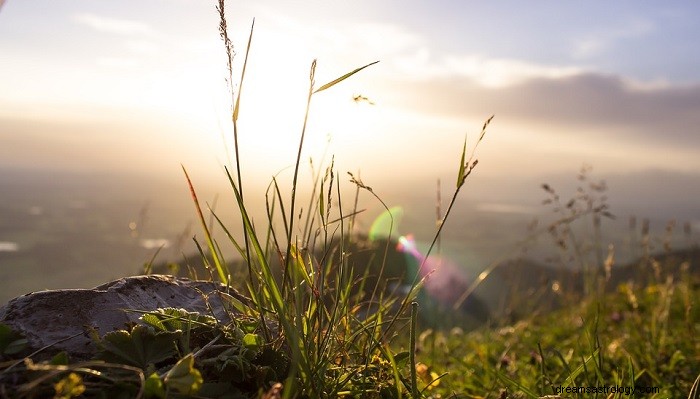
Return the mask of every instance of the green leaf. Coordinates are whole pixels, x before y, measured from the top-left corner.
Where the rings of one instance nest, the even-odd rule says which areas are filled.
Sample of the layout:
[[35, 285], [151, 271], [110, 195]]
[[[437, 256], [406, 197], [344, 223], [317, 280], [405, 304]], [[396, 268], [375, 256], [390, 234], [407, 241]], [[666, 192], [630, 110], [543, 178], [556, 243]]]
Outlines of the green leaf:
[[380, 61], [376, 61], [356, 69], [338, 78], [323, 85], [317, 89], [313, 92], [314, 94], [327, 89], [346, 79], [364, 69], [379, 62]]
[[23, 338], [21, 338], [10, 342], [10, 344], [4, 349], [3, 353], [9, 355], [13, 355], [18, 353], [22, 351], [26, 348], [28, 344], [28, 340]]
[[176, 342], [182, 334], [182, 331], [170, 332], [156, 332], [150, 327], [138, 325], [129, 332], [122, 330], [111, 332], [105, 335], [100, 343], [101, 351], [97, 358], [110, 362], [121, 362], [145, 369], [150, 364], [154, 364], [165, 360], [172, 357], [176, 354]]
[[10, 355], [19, 353], [27, 347], [28, 341], [27, 339], [22, 338], [22, 336], [11, 329], [10, 327], [5, 324], [0, 323], [0, 355]]
[[173, 389], [180, 393], [189, 395], [197, 393], [203, 384], [203, 379], [200, 372], [194, 367], [194, 358], [192, 354], [189, 354], [181, 359], [165, 376], [164, 380], [165, 384], [168, 388]]
[[243, 338], [243, 343], [248, 349], [252, 349], [255, 350], [259, 349], [263, 342], [262, 337], [256, 334], [247, 333]]
[[217, 322], [213, 316], [207, 315], [203, 315], [197, 312], [188, 312], [187, 310], [179, 308], [160, 308], [153, 311], [144, 313], [141, 317], [141, 320], [160, 331], [173, 331], [191, 329], [202, 326], [215, 326]]
[[313, 282], [311, 276], [308, 271], [305, 263], [304, 258], [301, 252], [296, 245], [291, 245], [290, 256], [292, 260], [291, 267], [292, 265], [292, 270], [298, 282], [300, 282], [299, 279], [303, 279], [309, 287], [313, 287]]
[[150, 313], [147, 313], [141, 316], [141, 320], [147, 324], [153, 327], [159, 331], [168, 331], [168, 329], [158, 316], [155, 315]]

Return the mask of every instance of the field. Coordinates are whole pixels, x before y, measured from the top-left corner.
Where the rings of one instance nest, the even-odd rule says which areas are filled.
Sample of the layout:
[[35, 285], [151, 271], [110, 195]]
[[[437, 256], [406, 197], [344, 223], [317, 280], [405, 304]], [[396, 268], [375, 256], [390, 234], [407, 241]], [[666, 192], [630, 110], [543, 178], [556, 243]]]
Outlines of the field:
[[[0, 397], [107, 397], [308, 398], [331, 397], [386, 398], [441, 398], [642, 397], [657, 398], [700, 397], [700, 284], [697, 248], [693, 248], [691, 225], [683, 226], [686, 249], [677, 251], [671, 222], [662, 236], [654, 238], [646, 221], [630, 222], [632, 261], [621, 264], [615, 254], [624, 251], [603, 241], [605, 220], [613, 218], [605, 196], [606, 186], [590, 179], [584, 167], [576, 182], [581, 188], [572, 198], [562, 197], [553, 185], [541, 186], [550, 220], [532, 227], [506, 257], [496, 259], [462, 284], [456, 276], [445, 278], [447, 260], [440, 260], [442, 234], [459, 221], [458, 199], [478, 171], [478, 145], [488, 138], [489, 116], [470, 142], [449, 144], [461, 148], [444, 206], [438, 206], [433, 235], [419, 248], [409, 237], [397, 235], [398, 221], [376, 187], [357, 176], [335, 170], [333, 160], [313, 170], [309, 190], [299, 190], [306, 123], [302, 126], [289, 193], [273, 178], [265, 194], [263, 219], [253, 217], [250, 194], [240, 172], [237, 122], [243, 84], [250, 43], [243, 54], [241, 78], [233, 77], [234, 52], [226, 25], [223, 0], [219, 2], [220, 34], [227, 54], [236, 163], [226, 169], [228, 200], [237, 208], [234, 220], [222, 217], [197, 189], [197, 181], [182, 167], [197, 225], [194, 242], [200, 260], [178, 260], [178, 267], [158, 266], [135, 250], [133, 257], [143, 264], [145, 273], [164, 270], [215, 280], [243, 292], [251, 300], [230, 302], [241, 313], [233, 322], [224, 324], [209, 315], [163, 308], [142, 315], [143, 326], [128, 326], [127, 330], [93, 335], [101, 350], [93, 359], [71, 359], [70, 354], [59, 353], [47, 360], [25, 350], [26, 341], [0, 324]], [[329, 82], [315, 82], [316, 61], [309, 71], [306, 119], [318, 94], [359, 73], [369, 73], [374, 62], [357, 67]], [[359, 195], [383, 210], [383, 229], [358, 235]], [[109, 262], [111, 251], [134, 246], [137, 235], [126, 238], [116, 232], [110, 249], [91, 244], [94, 251], [81, 254], [86, 260]], [[88, 240], [115, 215], [105, 212], [74, 228], [78, 241]], [[80, 212], [83, 205], [65, 199], [68, 211], [32, 221], [26, 229], [40, 229], [39, 223], [74, 223], [70, 212]], [[548, 267], [528, 260], [526, 253], [538, 241], [548, 241]], [[54, 246], [44, 251], [52, 258], [64, 256], [65, 237], [49, 237]], [[39, 245], [30, 237], [14, 232], [20, 245]], [[38, 259], [45, 273], [61, 273], [50, 269], [51, 259]], [[143, 220], [137, 217], [128, 231], [135, 232]], [[354, 192], [348, 197], [344, 185], [349, 181]], [[461, 227], [458, 231], [468, 237], [469, 231]]]

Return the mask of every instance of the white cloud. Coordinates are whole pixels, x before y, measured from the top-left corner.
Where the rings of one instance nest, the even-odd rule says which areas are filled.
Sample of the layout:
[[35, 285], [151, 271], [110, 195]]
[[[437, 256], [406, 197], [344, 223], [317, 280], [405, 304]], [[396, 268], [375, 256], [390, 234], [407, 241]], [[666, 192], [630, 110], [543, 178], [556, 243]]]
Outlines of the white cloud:
[[454, 77], [467, 78], [484, 87], [501, 87], [514, 85], [530, 79], [543, 78], [553, 79], [570, 77], [588, 72], [585, 68], [574, 66], [545, 65], [518, 59], [494, 58], [485, 55], [452, 53], [442, 54], [430, 50], [431, 46], [426, 37], [397, 25], [388, 23], [353, 23], [347, 22], [330, 24], [323, 21], [304, 23], [289, 17], [273, 14], [266, 16], [266, 23], [271, 24], [262, 33], [256, 33], [258, 42], [263, 41], [262, 46], [278, 46], [282, 52], [293, 48], [294, 55], [305, 55], [319, 57], [321, 61], [344, 65], [357, 63], [359, 59], [366, 61], [377, 59], [382, 60], [381, 68], [374, 73], [385, 74], [389, 79], [412, 81]]
[[553, 79], [570, 77], [586, 72], [583, 68], [572, 66], [557, 66], [541, 65], [525, 61], [512, 59], [491, 59], [480, 56], [468, 55], [470, 56], [450, 56], [445, 59], [444, 63], [448, 71], [454, 75], [467, 77], [486, 87], [501, 87], [514, 85], [530, 79], [543, 78]]
[[636, 19], [628, 22], [626, 25], [622, 25], [614, 29], [603, 30], [592, 33], [576, 40], [573, 46], [572, 56], [577, 59], [583, 59], [593, 57], [612, 50], [617, 43], [622, 40], [641, 37], [647, 35], [655, 29], [654, 24], [647, 20]]
[[466, 77], [485, 87], [501, 87], [514, 85], [533, 78], [563, 78], [581, 74], [587, 72], [584, 68], [576, 66], [560, 66], [544, 65], [517, 59], [493, 58], [484, 55], [464, 54], [436, 54], [430, 51], [428, 42], [421, 36], [395, 25], [374, 23], [343, 25], [307, 27], [306, 37], [311, 41], [319, 44], [331, 54], [333, 59], [342, 59], [348, 49], [379, 56], [383, 63], [388, 65], [387, 73], [396, 78], [411, 80], [441, 77]]
[[600, 37], [585, 37], [587, 38], [580, 39], [574, 44], [573, 57], [578, 59], [587, 58], [591, 57], [604, 51], [609, 45], [608, 41], [607, 41]]
[[580, 75], [588, 72], [586, 68], [575, 66], [562, 66], [544, 65], [516, 59], [492, 58], [479, 55], [466, 55], [452, 54], [441, 57], [432, 56], [427, 48], [421, 47], [408, 54], [397, 57], [390, 63], [395, 70], [391, 72], [393, 76], [406, 80], [411, 81], [441, 78], [466, 78], [482, 87], [499, 88], [519, 84], [532, 79], [560, 79]]
[[352, 25], [336, 25], [319, 27], [310, 31], [309, 38], [338, 53], [336, 57], [340, 57], [350, 49], [379, 56], [384, 64], [390, 65], [387, 71], [393, 78], [410, 80], [443, 77], [466, 77], [485, 87], [501, 87], [514, 85], [530, 79], [543, 78], [553, 79], [570, 77], [588, 72], [585, 68], [574, 66], [545, 65], [516, 59], [496, 58], [475, 54], [436, 54], [430, 51], [430, 46], [425, 38], [396, 25], [376, 23], [361, 23]]
[[93, 14], [85, 13], [74, 15], [74, 20], [81, 24], [101, 32], [110, 33], [120, 35], [126, 35], [131, 36], [142, 35], [153, 36], [158, 35], [158, 32], [148, 24], [138, 21], [105, 17]]
[[162, 55], [169, 42], [168, 38], [151, 25], [139, 21], [113, 18], [87, 13], [73, 15], [74, 21], [93, 30], [111, 35], [112, 44], [106, 44], [110, 38], [100, 38], [100, 43], [106, 43], [102, 46], [110, 49], [109, 54], [95, 54], [97, 65], [109, 68], [124, 69], [135, 69], [153, 61], [155, 55]]

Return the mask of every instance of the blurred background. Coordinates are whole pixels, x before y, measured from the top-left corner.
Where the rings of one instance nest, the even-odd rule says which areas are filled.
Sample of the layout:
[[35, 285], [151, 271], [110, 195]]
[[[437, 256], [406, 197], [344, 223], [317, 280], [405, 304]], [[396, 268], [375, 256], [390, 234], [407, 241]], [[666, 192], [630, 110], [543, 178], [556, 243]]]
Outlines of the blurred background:
[[[619, 262], [637, 257], [639, 232], [646, 219], [657, 250], [668, 240], [676, 249], [696, 245], [700, 228], [700, 53], [698, 49], [700, 3], [587, 2], [585, 6], [561, 3], [503, 1], [496, 4], [453, 1], [276, 1], [228, 1], [227, 16], [236, 54], [233, 77], [238, 78], [253, 17], [255, 28], [240, 110], [240, 152], [247, 203], [263, 221], [266, 188], [274, 174], [285, 188], [290, 186], [303, 117], [311, 61], [317, 58], [316, 86], [372, 61], [380, 62], [314, 98], [303, 155], [301, 180], [306, 183], [333, 158], [348, 206], [354, 196], [346, 171], [359, 175], [389, 206], [402, 206], [401, 234], [413, 234], [417, 242], [429, 243], [436, 229], [436, 182], [440, 178], [443, 210], [453, 191], [465, 134], [470, 153], [486, 118], [496, 115], [476, 153], [480, 164], [470, 176], [444, 232], [440, 249], [472, 278], [494, 260], [507, 255], [544, 260], [555, 248], [546, 233], [524, 247], [517, 245], [534, 229], [556, 218], [540, 185], [547, 182], [566, 202], [581, 188], [593, 191], [617, 218], [603, 221], [601, 243], [614, 243]], [[90, 287], [140, 271], [161, 246], [156, 261], [180, 260], [196, 251], [191, 236], [202, 237], [181, 166], [186, 167], [203, 202], [211, 203], [235, 231], [240, 225], [223, 167], [234, 163], [225, 52], [219, 36], [215, 1], [183, 0], [122, 1], [64, 0], [0, 1], [0, 302], [39, 289]], [[369, 195], [361, 193], [358, 231], [367, 231], [384, 208]]]

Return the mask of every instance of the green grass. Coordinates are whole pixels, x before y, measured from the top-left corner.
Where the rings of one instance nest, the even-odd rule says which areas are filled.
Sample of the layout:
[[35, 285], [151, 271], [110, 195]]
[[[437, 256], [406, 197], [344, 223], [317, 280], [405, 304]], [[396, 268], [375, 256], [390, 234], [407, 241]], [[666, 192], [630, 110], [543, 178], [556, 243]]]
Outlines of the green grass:
[[[301, 157], [311, 105], [317, 94], [338, 84], [377, 62], [366, 64], [319, 86], [315, 83], [316, 59], [311, 63], [305, 116], [301, 130], [289, 199], [284, 197], [275, 178], [272, 182], [266, 200], [268, 215], [267, 224], [260, 231], [253, 225], [246, 204], [239, 160], [238, 131], [237, 122], [245, 73], [253, 35], [252, 26], [237, 93], [231, 90], [236, 176], [225, 170], [240, 213], [244, 233], [242, 238], [234, 238], [216, 215], [214, 217], [242, 258], [248, 269], [247, 290], [254, 304], [245, 310], [247, 314], [259, 320], [263, 338], [277, 350], [285, 350], [290, 359], [290, 371], [282, 383], [285, 397], [321, 397], [382, 395], [400, 396], [406, 392], [418, 396], [415, 379], [409, 381], [404, 377], [388, 344], [391, 337], [397, 334], [404, 312], [420, 286], [420, 282], [416, 277], [411, 292], [402, 298], [387, 296], [384, 287], [374, 286], [369, 297], [353, 295], [352, 286], [364, 284], [366, 276], [352, 275], [354, 270], [343, 255], [352, 242], [350, 227], [357, 212], [357, 200], [351, 206], [351, 211], [346, 211], [340, 196], [340, 189], [333, 161], [322, 176], [319, 172], [314, 184], [304, 226], [297, 226], [297, 199], [296, 195]], [[223, 284], [229, 283], [229, 273], [218, 243], [211, 235], [192, 183], [184, 170], [205, 236], [208, 255], [201, 251], [203, 259], [211, 259], [210, 267]], [[220, 34], [226, 49], [229, 79], [232, 83], [233, 50], [228, 34], [223, 0], [217, 7], [220, 17]], [[476, 164], [471, 158], [466, 160], [466, 144], [465, 140], [455, 192], [448, 214], [460, 189]], [[368, 191], [381, 201], [372, 189], [353, 176], [351, 181], [360, 189]], [[268, 319], [280, 328], [275, 334], [267, 330]], [[282, 266], [282, 276], [273, 267], [277, 262]], [[380, 281], [384, 263], [380, 263], [378, 275]], [[366, 314], [360, 318], [359, 311], [364, 309]], [[313, 255], [318, 252], [322, 254], [317, 260]]]
[[[253, 35], [252, 26], [237, 91], [231, 90], [231, 116], [236, 164], [225, 175], [240, 216], [243, 235], [237, 236], [198, 196], [194, 183], [182, 166], [204, 237], [194, 239], [210, 278], [248, 294], [250, 303], [230, 300], [237, 313], [232, 323], [224, 324], [209, 316], [175, 309], [162, 309], [142, 314], [143, 325], [94, 337], [101, 350], [95, 359], [73, 364], [65, 353], [46, 361], [35, 362], [21, 352], [23, 340], [0, 327], [0, 397], [146, 397], [314, 398], [329, 397], [396, 398], [444, 397], [537, 397], [554, 394], [557, 387], [629, 385], [659, 387], [659, 392], [636, 397], [684, 397], [695, 395], [693, 385], [700, 366], [698, 287], [689, 275], [641, 286], [622, 285], [615, 294], [596, 289], [598, 264], [586, 261], [580, 245], [573, 241], [585, 277], [585, 294], [558, 311], [506, 324], [467, 333], [455, 328], [450, 332], [421, 329], [418, 323], [420, 310], [414, 300], [423, 283], [416, 274], [408, 294], [394, 294], [384, 279], [389, 241], [370, 265], [355, 265], [352, 251], [357, 249], [358, 237], [352, 234], [360, 192], [365, 192], [388, 209], [377, 192], [352, 174], [350, 182], [357, 189], [354, 201], [345, 203], [340, 194], [340, 174], [332, 163], [313, 174], [312, 194], [302, 212], [296, 195], [308, 116], [318, 95], [376, 63], [365, 64], [322, 85], [315, 84], [316, 60], [311, 63], [304, 122], [300, 129], [290, 193], [283, 193], [275, 176], [265, 197], [267, 221], [254, 224], [251, 219], [248, 199], [239, 161], [239, 130], [237, 122]], [[431, 252], [463, 186], [477, 164], [474, 153], [493, 117], [486, 120], [469, 156], [465, 140], [456, 172], [453, 196], [427, 253]], [[589, 209], [561, 216], [555, 230], [570, 239], [573, 233], [565, 228], [585, 216], [606, 217], [607, 207], [595, 206]], [[234, 50], [228, 35], [223, 0], [217, 6], [220, 17], [220, 34], [226, 50], [230, 87], [233, 83]], [[244, 270], [231, 270], [221, 240], [230, 241], [242, 260]], [[596, 394], [592, 397], [621, 397], [625, 394]], [[591, 394], [566, 394], [562, 397], [587, 397]]]
[[[459, 329], [448, 331], [423, 330], [418, 345], [419, 359], [433, 373], [450, 373], [429, 393], [435, 397], [498, 397], [505, 391], [509, 397], [526, 397], [533, 398], [561, 393], [561, 388], [631, 386], [657, 388], [658, 392], [638, 393], [633, 397], [656, 398], [688, 398], [700, 366], [700, 341], [697, 337], [700, 326], [700, 313], [696, 305], [700, 299], [699, 283], [688, 278], [644, 287], [620, 286], [617, 292], [606, 295], [600, 300], [589, 297], [577, 305], [571, 305], [557, 311], [521, 320], [513, 324], [466, 333]], [[630, 397], [625, 394], [585, 393], [576, 394], [563, 392], [561, 397]]]

